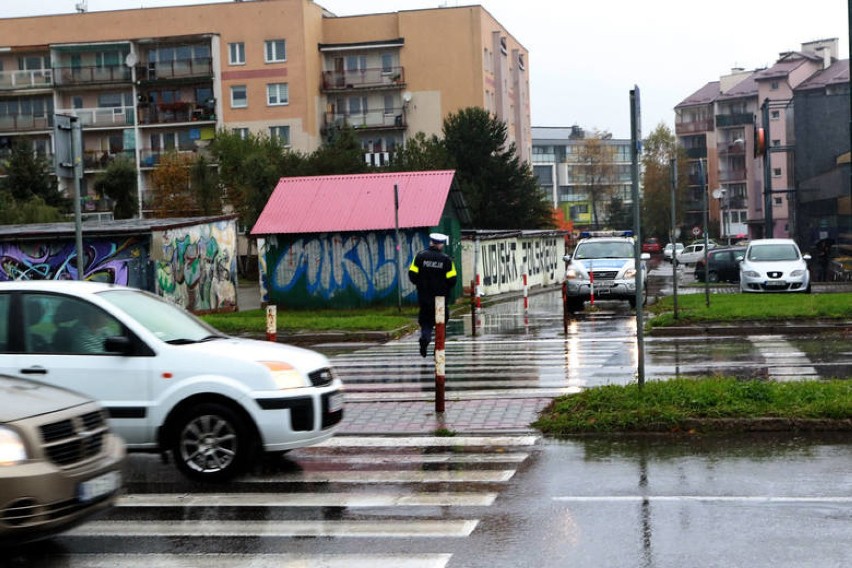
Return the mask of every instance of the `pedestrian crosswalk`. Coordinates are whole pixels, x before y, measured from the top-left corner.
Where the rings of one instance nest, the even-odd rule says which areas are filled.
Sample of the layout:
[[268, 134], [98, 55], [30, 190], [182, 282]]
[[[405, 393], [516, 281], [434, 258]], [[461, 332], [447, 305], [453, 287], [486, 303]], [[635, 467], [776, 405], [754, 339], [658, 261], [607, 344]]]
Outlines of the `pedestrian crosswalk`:
[[454, 554], [483, 522], [488, 522], [489, 512], [520, 468], [535, 455], [541, 439], [536, 435], [500, 436], [339, 436], [317, 446], [292, 451], [285, 459], [259, 467], [252, 473], [223, 486], [197, 486], [178, 478], [152, 456], [131, 456], [131, 474], [127, 492], [106, 516], [77, 527], [58, 538], [64, 553], [44, 566], [81, 567], [185, 567], [207, 565], [222, 567], [345, 567], [441, 568], [449, 565]]

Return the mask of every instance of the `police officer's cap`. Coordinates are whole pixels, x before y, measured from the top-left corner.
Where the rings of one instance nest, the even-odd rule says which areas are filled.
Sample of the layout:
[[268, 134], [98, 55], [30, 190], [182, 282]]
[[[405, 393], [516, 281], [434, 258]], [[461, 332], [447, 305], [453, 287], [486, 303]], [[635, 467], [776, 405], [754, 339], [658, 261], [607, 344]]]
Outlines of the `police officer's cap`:
[[429, 236], [431, 242], [436, 243], [445, 244], [448, 242], [449, 238], [447, 235], [440, 233], [431, 233]]

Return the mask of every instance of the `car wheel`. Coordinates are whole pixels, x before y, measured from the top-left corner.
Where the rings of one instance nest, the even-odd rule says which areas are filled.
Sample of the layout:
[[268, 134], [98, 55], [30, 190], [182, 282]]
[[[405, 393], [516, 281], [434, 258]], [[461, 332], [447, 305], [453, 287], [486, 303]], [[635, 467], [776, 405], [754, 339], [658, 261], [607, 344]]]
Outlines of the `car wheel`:
[[719, 282], [719, 277], [717, 272], [713, 271], [710, 271], [708, 275], [708, 281], [712, 283], [716, 283]]
[[249, 462], [253, 450], [248, 434], [248, 429], [243, 419], [233, 410], [225, 405], [217, 403], [203, 403], [189, 409], [176, 421], [172, 438], [172, 455], [179, 470], [188, 478], [201, 481], [220, 482], [229, 480], [244, 470]]

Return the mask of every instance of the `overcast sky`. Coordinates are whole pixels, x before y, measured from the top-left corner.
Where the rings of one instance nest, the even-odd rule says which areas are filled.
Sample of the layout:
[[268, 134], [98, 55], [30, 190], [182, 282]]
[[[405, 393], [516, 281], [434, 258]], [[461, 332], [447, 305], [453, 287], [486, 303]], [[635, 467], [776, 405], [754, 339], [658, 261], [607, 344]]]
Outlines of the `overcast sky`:
[[[634, 84], [640, 86], [643, 136], [661, 122], [674, 127], [674, 106], [700, 87], [737, 67], [750, 69], [772, 65], [780, 52], [800, 49], [801, 43], [818, 39], [840, 38], [840, 59], [849, 58], [847, 1], [840, 0], [813, 0], [806, 2], [787, 0], [714, 0], [708, 3], [691, 0], [479, 0], [530, 52], [527, 68], [530, 74], [532, 125], [537, 126], [569, 126], [575, 123], [585, 128], [611, 131], [615, 137], [629, 138], [629, 92]], [[474, 4], [478, 2], [445, 0], [318, 0], [319, 4], [338, 15]], [[2, 0], [0, 18], [70, 12], [79, 0], [41, 0], [37, 2]], [[216, 2], [218, 0], [88, 0], [88, 11]]]

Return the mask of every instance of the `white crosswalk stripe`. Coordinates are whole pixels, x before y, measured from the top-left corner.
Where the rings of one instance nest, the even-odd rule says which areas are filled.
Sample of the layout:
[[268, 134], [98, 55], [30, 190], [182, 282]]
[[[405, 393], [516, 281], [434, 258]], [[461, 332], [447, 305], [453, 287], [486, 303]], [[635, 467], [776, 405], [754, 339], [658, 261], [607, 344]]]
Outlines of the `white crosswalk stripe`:
[[309, 566], [315, 568], [375, 568], [381, 566], [397, 568], [444, 568], [451, 558], [451, 554], [337, 554], [315, 555], [293, 554], [266, 554], [262, 555], [236, 554], [188, 554], [179, 556], [163, 554], [82, 554], [70, 558], [61, 565], [66, 568], [198, 568], [198, 566], [213, 566], [217, 568], [305, 568]]

